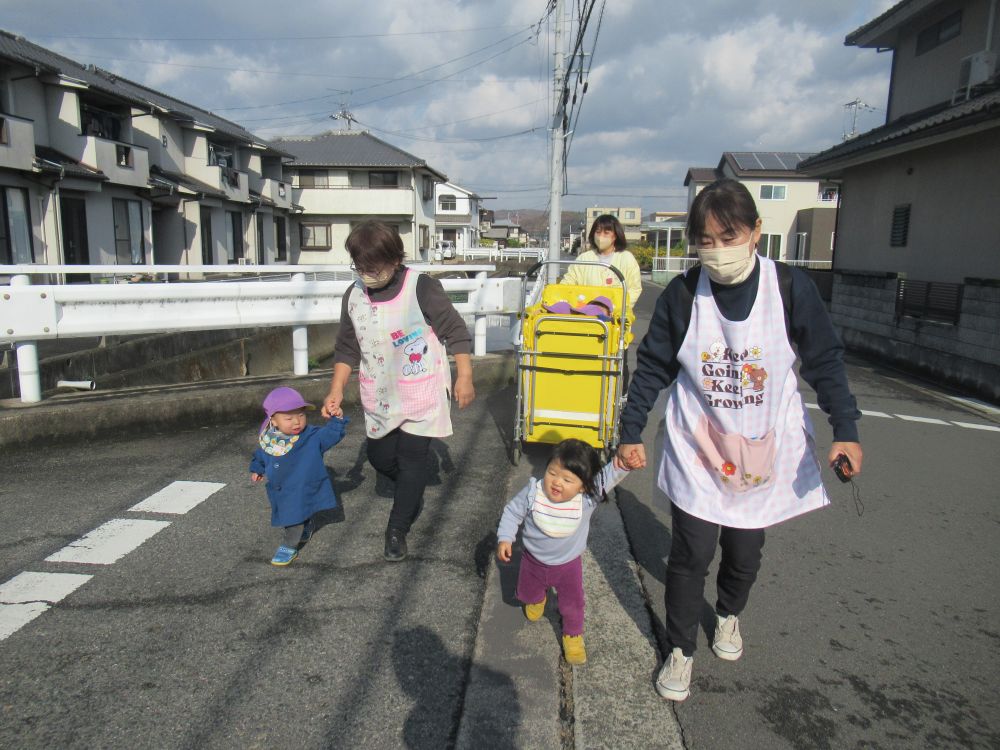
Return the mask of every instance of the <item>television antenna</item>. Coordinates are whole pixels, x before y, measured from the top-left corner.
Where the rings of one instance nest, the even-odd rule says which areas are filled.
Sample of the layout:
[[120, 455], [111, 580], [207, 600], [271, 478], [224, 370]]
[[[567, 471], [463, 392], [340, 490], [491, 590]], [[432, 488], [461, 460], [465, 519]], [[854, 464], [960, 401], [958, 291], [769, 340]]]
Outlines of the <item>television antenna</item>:
[[876, 108], [864, 102], [859, 97], [854, 100], [844, 105], [845, 110], [849, 110], [851, 114], [851, 127], [850, 132], [844, 132], [842, 140], [845, 141], [855, 138], [858, 134], [857, 127], [857, 121], [859, 112], [869, 111], [872, 112], [878, 111]]

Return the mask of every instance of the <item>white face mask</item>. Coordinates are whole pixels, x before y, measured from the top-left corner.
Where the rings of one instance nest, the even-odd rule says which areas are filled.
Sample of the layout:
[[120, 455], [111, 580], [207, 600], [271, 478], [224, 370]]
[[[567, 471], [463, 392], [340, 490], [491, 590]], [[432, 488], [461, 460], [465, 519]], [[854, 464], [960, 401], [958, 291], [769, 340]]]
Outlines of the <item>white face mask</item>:
[[614, 245], [615, 237], [607, 235], [594, 235], [594, 243], [599, 251], [603, 253], [610, 249]]
[[736, 246], [729, 246], [718, 248], [697, 248], [699, 259], [713, 281], [725, 285], [735, 285], [745, 280], [753, 270], [755, 258], [750, 249], [750, 239], [746, 243]]

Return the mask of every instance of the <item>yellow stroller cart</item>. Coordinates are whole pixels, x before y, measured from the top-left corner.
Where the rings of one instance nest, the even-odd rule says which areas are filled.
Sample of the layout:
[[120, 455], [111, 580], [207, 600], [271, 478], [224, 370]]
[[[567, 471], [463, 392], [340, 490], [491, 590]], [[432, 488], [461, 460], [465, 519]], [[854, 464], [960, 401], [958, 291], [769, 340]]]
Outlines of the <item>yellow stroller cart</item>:
[[[622, 402], [622, 377], [625, 352], [632, 337], [626, 285], [623, 276], [612, 267], [621, 284], [609, 287], [548, 284], [527, 303], [527, 281], [550, 264], [569, 265], [579, 261], [544, 261], [533, 266], [522, 279], [520, 319], [521, 325], [516, 349], [517, 387], [513, 458], [516, 465], [526, 442], [554, 444], [568, 438], [577, 438], [608, 454], [617, 446], [619, 431], [618, 418]], [[583, 265], [604, 266], [598, 263], [579, 263]]]

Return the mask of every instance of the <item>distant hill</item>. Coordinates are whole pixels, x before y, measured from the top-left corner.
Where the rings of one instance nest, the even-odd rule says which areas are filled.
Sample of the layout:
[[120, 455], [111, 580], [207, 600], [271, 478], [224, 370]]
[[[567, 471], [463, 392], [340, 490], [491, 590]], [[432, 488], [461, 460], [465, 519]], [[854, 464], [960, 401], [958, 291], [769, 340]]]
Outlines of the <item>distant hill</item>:
[[[516, 221], [520, 224], [522, 231], [532, 234], [544, 234], [548, 232], [548, 226], [549, 216], [547, 212], [537, 209], [495, 209], [495, 218], [499, 220], [507, 220]], [[562, 228], [564, 234], [568, 232], [571, 225], [574, 232], [579, 232], [585, 221], [585, 212], [577, 211], [562, 211]]]

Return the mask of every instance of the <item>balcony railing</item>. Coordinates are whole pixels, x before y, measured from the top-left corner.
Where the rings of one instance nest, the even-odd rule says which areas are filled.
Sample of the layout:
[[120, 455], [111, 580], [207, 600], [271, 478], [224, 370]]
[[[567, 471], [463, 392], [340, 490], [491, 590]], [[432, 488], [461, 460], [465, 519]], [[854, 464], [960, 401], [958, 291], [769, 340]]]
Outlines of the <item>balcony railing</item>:
[[414, 196], [412, 188], [407, 187], [395, 188], [361, 188], [344, 186], [337, 188], [312, 189], [308, 188], [295, 188], [293, 200], [304, 207], [307, 212], [332, 214], [397, 215], [412, 215], [414, 211]]
[[97, 169], [107, 175], [111, 182], [138, 187], [145, 187], [149, 179], [149, 161], [147, 149], [126, 142], [114, 141], [95, 136], [81, 135], [80, 138], [85, 139], [85, 143], [81, 162]]

